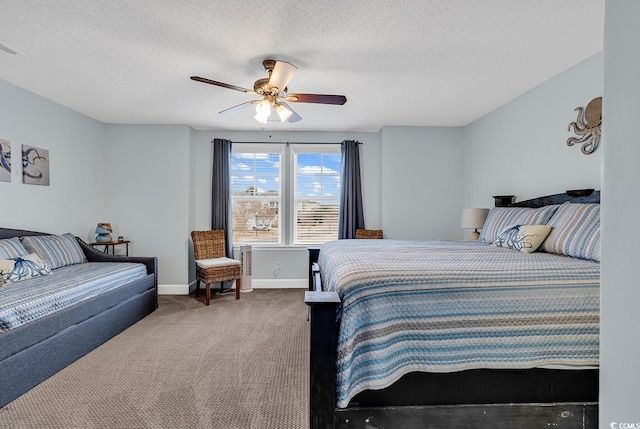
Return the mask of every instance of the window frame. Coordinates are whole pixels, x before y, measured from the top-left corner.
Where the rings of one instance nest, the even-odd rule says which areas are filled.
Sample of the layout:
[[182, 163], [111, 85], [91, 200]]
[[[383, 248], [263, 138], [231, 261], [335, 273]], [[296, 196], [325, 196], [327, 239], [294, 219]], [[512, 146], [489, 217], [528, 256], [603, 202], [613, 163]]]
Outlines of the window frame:
[[[278, 238], [277, 242], [233, 242], [233, 246], [240, 246], [244, 244], [248, 244], [259, 247], [279, 247], [285, 245], [284, 230], [286, 229], [285, 210], [286, 195], [285, 184], [285, 174], [283, 166], [286, 159], [286, 151], [284, 146], [279, 144], [259, 143], [238, 143], [232, 145], [232, 155], [238, 153], [275, 153], [279, 154], [279, 178], [278, 227]], [[256, 196], [253, 200], [273, 200], [273, 197], [262, 197]], [[233, 192], [231, 192], [232, 216], [233, 219], [233, 207], [234, 199]], [[232, 168], [230, 168], [230, 175], [231, 173]]]
[[[280, 187], [278, 218], [278, 242], [267, 243], [255, 242], [234, 242], [233, 246], [237, 247], [246, 244], [262, 248], [304, 248], [315, 245], [319, 245], [323, 243], [307, 244], [295, 243], [296, 211], [296, 154], [301, 153], [308, 153], [312, 154], [323, 153], [341, 153], [341, 143], [290, 143], [286, 142], [280, 143], [265, 142], [265, 143], [256, 142], [254, 143], [232, 143], [232, 153], [280, 153], [280, 159], [279, 173]], [[231, 191], [232, 205], [234, 197]], [[337, 196], [339, 202], [340, 195]]]
[[[290, 190], [291, 191], [289, 201], [290, 206], [289, 217], [289, 230], [290, 244], [294, 246], [309, 246], [320, 245], [324, 242], [310, 243], [301, 243], [297, 242], [296, 232], [297, 220], [296, 213], [297, 207], [296, 202], [298, 201], [297, 190], [297, 154], [341, 154], [341, 143], [326, 143], [324, 144], [290, 144], [289, 163], [290, 179], [291, 183]], [[341, 160], [339, 175], [339, 185], [342, 186], [341, 173], [342, 162]], [[340, 204], [340, 194], [334, 199], [338, 199], [338, 204]], [[325, 199], [322, 195], [319, 199]], [[337, 230], [336, 232], [336, 240], [337, 238]]]

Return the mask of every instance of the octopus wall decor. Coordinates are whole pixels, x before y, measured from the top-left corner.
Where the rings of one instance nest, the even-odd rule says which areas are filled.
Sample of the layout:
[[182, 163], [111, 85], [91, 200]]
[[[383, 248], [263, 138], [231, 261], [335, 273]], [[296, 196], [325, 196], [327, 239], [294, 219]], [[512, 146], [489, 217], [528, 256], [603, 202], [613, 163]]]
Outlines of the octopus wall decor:
[[572, 128], [577, 137], [569, 137], [566, 142], [569, 147], [575, 144], [582, 144], [581, 151], [587, 155], [593, 153], [597, 148], [599, 144], [601, 134], [602, 112], [602, 97], [597, 97], [590, 101], [585, 109], [578, 107], [573, 111], [578, 111], [577, 120], [568, 124], [568, 131], [571, 131]]

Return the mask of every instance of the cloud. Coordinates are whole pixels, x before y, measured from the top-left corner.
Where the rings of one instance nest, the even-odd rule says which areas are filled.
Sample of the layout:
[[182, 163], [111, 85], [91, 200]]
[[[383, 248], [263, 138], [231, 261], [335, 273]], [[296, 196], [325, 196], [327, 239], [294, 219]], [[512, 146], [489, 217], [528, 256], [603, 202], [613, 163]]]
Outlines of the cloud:
[[246, 171], [251, 170], [251, 167], [249, 165], [242, 163], [237, 163], [233, 164], [235, 169], [239, 170], [243, 170]]
[[339, 177], [340, 172], [327, 167], [317, 166], [305, 166], [298, 169], [299, 173], [306, 175], [318, 175], [322, 174], [327, 175], [338, 175]]

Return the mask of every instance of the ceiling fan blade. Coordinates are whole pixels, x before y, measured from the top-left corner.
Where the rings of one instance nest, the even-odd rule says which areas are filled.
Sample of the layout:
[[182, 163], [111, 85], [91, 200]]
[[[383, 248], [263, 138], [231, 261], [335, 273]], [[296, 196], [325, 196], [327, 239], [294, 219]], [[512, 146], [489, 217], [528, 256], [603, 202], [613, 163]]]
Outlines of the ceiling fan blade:
[[242, 92], [253, 94], [257, 94], [255, 91], [237, 86], [221, 82], [216, 81], [209, 79], [197, 76], [191, 76], [190, 79], [200, 82], [217, 86]]
[[302, 119], [289, 105], [283, 102], [278, 103], [286, 107], [290, 112], [291, 110], [291, 114], [287, 120], [287, 122], [292, 123], [298, 122]]
[[283, 61], [276, 61], [275, 65], [269, 79], [268, 88], [270, 90], [274, 88], [278, 88], [278, 93], [284, 91], [288, 83], [295, 73], [297, 69], [297, 67], [287, 62]]
[[226, 109], [219, 112], [219, 114], [223, 114], [232, 113], [243, 109], [250, 106], [251, 105], [261, 102], [261, 100], [252, 100], [254, 101], [250, 101], [242, 103]]
[[293, 94], [289, 94], [285, 97], [287, 101], [293, 102], [314, 103], [324, 104], [343, 105], [348, 101], [344, 95], [315, 94], [303, 94], [295, 93]]

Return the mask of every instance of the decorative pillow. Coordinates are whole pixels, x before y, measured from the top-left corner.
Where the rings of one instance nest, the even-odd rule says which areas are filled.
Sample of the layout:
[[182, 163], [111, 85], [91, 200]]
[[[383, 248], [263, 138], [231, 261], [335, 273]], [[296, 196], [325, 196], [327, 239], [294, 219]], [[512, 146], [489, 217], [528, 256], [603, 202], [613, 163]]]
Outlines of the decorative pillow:
[[553, 228], [543, 245], [541, 250], [548, 252], [580, 258], [600, 261], [600, 204], [586, 204], [566, 203], [561, 205], [557, 211], [548, 223]]
[[26, 249], [30, 252], [38, 254], [50, 269], [55, 269], [70, 265], [86, 262], [85, 255], [72, 233], [67, 233], [60, 236], [55, 235], [39, 236], [27, 236], [22, 238], [22, 243]]
[[547, 225], [515, 225], [505, 231], [496, 238], [494, 245], [501, 247], [508, 247], [526, 253], [532, 253], [540, 246], [551, 231], [551, 226]]
[[544, 225], [549, 221], [559, 206], [557, 205], [551, 205], [538, 208], [514, 207], [497, 207], [491, 208], [480, 234], [479, 241], [487, 243], [494, 243], [497, 237], [508, 228], [517, 225]]
[[49, 274], [51, 271], [37, 254], [34, 253], [26, 255], [20, 256], [6, 260], [0, 260], [0, 282], [7, 284], [34, 277]]
[[24, 247], [17, 236], [12, 238], [0, 240], [0, 259], [9, 259], [28, 254], [29, 253]]

